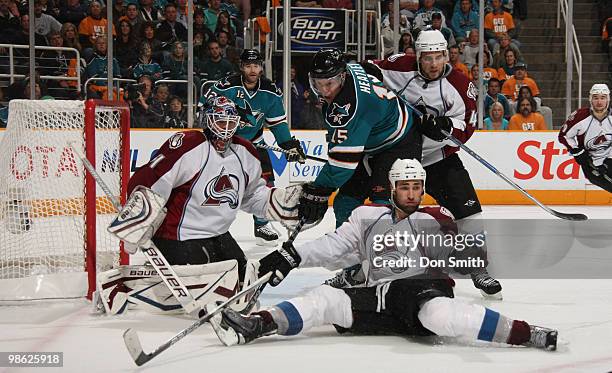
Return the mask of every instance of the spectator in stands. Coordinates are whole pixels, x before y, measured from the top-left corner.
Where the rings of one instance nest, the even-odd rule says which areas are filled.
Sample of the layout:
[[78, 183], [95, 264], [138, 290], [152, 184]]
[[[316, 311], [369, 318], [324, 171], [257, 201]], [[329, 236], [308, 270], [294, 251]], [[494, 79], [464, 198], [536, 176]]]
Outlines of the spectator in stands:
[[31, 92], [30, 91], [30, 82], [28, 81], [25, 85], [23, 91], [23, 97], [29, 99], [40, 100], [42, 96], [43, 97], [41, 85], [39, 82], [35, 82], [35, 93], [34, 97], [30, 97]]
[[484, 22], [485, 36], [490, 50], [494, 51], [499, 43], [498, 39], [502, 33], [507, 33], [517, 47], [520, 46], [517, 40], [517, 34], [512, 16], [512, 15], [503, 9], [501, 0], [492, 0], [493, 12], [486, 14]]
[[19, 30], [20, 25], [19, 16], [12, 13], [9, 7], [9, 0], [0, 0], [0, 32], [4, 33], [5, 32], [14, 32]]
[[[519, 89], [523, 86], [528, 86], [533, 94], [533, 96], [539, 96], [539, 89], [535, 81], [527, 76], [527, 64], [520, 62], [515, 64], [515, 72], [513, 76], [506, 80], [502, 87], [502, 92], [510, 101], [514, 103], [518, 98]], [[534, 107], [535, 110], [535, 104]]]
[[[74, 52], [59, 50], [44, 50], [39, 59], [40, 60], [41, 72], [42, 75], [57, 76], [67, 76], [71, 60], [77, 57]], [[48, 80], [48, 90], [52, 93], [54, 97], [75, 99], [74, 95], [75, 91], [71, 89], [68, 81], [64, 80]], [[51, 31], [48, 35], [50, 46], [59, 48], [64, 47], [62, 37], [60, 33], [56, 31]]]
[[[164, 83], [160, 83], [155, 85], [154, 96], [152, 100], [151, 109], [153, 112], [161, 114], [163, 121], [163, 117], [168, 109], [168, 100], [170, 93], [168, 84]], [[160, 122], [160, 126], [164, 126], [163, 122]]]
[[165, 58], [162, 64], [162, 69], [168, 74], [167, 78], [175, 80], [182, 79], [186, 79], [188, 67], [187, 66], [188, 61], [186, 52], [183, 43], [177, 41], [171, 44], [171, 54]]
[[142, 22], [151, 22], [156, 23], [160, 22], [163, 18], [162, 13], [161, 15], [160, 9], [153, 6], [153, 0], [139, 0], [140, 6], [139, 15], [138, 15]]
[[[498, 79], [498, 71], [490, 66], [489, 64], [490, 58], [490, 54], [485, 52], [484, 56], [483, 67], [483, 71], [482, 78], [485, 85], [486, 86], [488, 86], [488, 84], [491, 78], [495, 78]], [[479, 58], [479, 55], [476, 56], [478, 62]]]
[[164, 49], [173, 42], [177, 41], [181, 41], [183, 42], [187, 40], [187, 29], [180, 23], [176, 22], [177, 14], [176, 6], [172, 3], [168, 3], [165, 7], [164, 16], [165, 16], [165, 20], [158, 24], [157, 28], [156, 37], [164, 44]]
[[[470, 9], [478, 14], [479, 14], [479, 1], [477, 0], [469, 0], [471, 1], [470, 5]], [[460, 0], [454, 2], [453, 11], [452, 9], [453, 14], [461, 11], [462, 10], [461, 5], [462, 7], [462, 0]]]
[[[102, 16], [102, 9], [101, 4], [97, 1], [91, 1], [89, 11], [90, 15], [82, 20], [79, 25], [79, 40], [83, 48], [83, 56], [87, 62], [92, 56], [93, 47], [96, 41], [100, 37], [105, 37], [107, 33], [107, 19]], [[113, 30], [113, 35], [116, 35], [115, 30]]]
[[546, 125], [552, 128], [552, 110], [550, 107], [542, 105], [542, 101], [540, 97], [534, 96], [530, 87], [526, 85], [520, 88], [518, 95], [519, 100], [523, 98], [533, 98], [536, 104], [534, 110], [540, 113], [544, 117]]
[[58, 32], [60, 31], [62, 25], [52, 16], [48, 14], [43, 13], [43, 5], [41, 0], [35, 0], [34, 6], [35, 22], [35, 30], [36, 34], [46, 37], [51, 31]]
[[510, 37], [507, 33], [500, 33], [499, 39], [499, 43], [494, 51], [493, 62], [492, 67], [499, 69], [506, 62], [505, 58], [505, 54], [507, 50], [512, 50], [514, 53], [514, 61], [522, 61], [523, 59], [522, 55], [519, 49], [516, 45], [512, 44]]
[[81, 54], [82, 48], [78, 38], [77, 27], [73, 24], [68, 22], [63, 24], [59, 34], [61, 34], [64, 46], [77, 49]]
[[[468, 39], [468, 43], [463, 47], [462, 56], [462, 61], [470, 70], [473, 65], [477, 63], [477, 55], [479, 52], [479, 33], [478, 29], [474, 29], [470, 31]], [[488, 49], [485, 44], [484, 49], [488, 54]]]
[[229, 61], [233, 64], [237, 66], [239, 65], [240, 57], [241, 52], [242, 54], [242, 49], [232, 46], [228, 44], [229, 37], [225, 31], [219, 31], [216, 35], [216, 41], [218, 42], [221, 53], [221, 56]]
[[[479, 83], [479, 76], [480, 78], [479, 69], [479, 65], [477, 64], [473, 64], [470, 70], [470, 73], [468, 77], [471, 82], [477, 87], [478, 87]], [[485, 85], [485, 90], [486, 88], [486, 83]]]
[[197, 8], [194, 13], [194, 23], [193, 27], [194, 29], [193, 34], [194, 32], [194, 38], [197, 33], [201, 33], [203, 37], [203, 45], [206, 46], [209, 41], [215, 39], [214, 33], [206, 26], [205, 19], [203, 11]]
[[422, 0], [422, 6], [415, 15], [414, 21], [413, 23], [415, 28], [420, 30], [424, 29], [427, 25], [431, 25], [431, 18], [432, 14], [437, 13], [442, 14], [442, 24], [443, 28], [447, 26], [444, 15], [442, 13], [442, 10], [435, 6], [435, 0]]
[[[2, 35], [7, 38], [8, 44], [29, 45], [29, 17], [27, 13], [20, 16], [20, 30], [15, 33], [7, 35]], [[14, 51], [16, 59], [15, 64], [18, 65], [16, 69], [17, 73], [25, 73], [28, 69], [29, 53], [28, 49], [15, 49]], [[35, 41], [35, 45], [40, 46], [46, 46], [47, 44], [45, 39], [42, 35], [34, 34]], [[36, 53], [37, 58], [43, 52], [39, 50]]]
[[217, 27], [216, 25], [215, 34], [221, 31], [227, 32], [228, 38], [228, 45], [233, 46], [239, 45], [237, 43], [235, 26], [231, 22], [229, 17], [229, 13], [225, 11], [221, 11], [218, 16]]
[[151, 79], [148, 75], [143, 75], [138, 78], [138, 84], [142, 84], [142, 86], [139, 90], [137, 99], [130, 101], [131, 111], [131, 128], [157, 128], [165, 126], [163, 123], [164, 113], [156, 111], [156, 107], [152, 105], [154, 100], [151, 98], [153, 84]]
[[140, 43], [138, 63], [134, 66], [132, 74], [133, 78], [138, 79], [142, 76], [147, 76], [153, 80], [157, 80], [162, 78], [162, 69], [160, 65], [152, 59], [152, 55], [153, 55], [151, 46], [146, 40]]
[[124, 4], [124, 0], [111, 0], [112, 2], [112, 12], [113, 26], [117, 28], [119, 28], [119, 23], [120, 19], [126, 15], [127, 7], [126, 9], [126, 4]]
[[142, 31], [142, 28], [145, 23], [139, 16], [139, 12], [136, 4], [131, 3], [127, 5], [125, 16], [120, 17], [120, 21], [126, 20], [130, 23], [132, 31], [135, 35], [140, 35]]
[[118, 36], [114, 41], [113, 48], [114, 46], [114, 56], [118, 61], [121, 68], [122, 76], [131, 76], [131, 70], [138, 62], [138, 45], [137, 40], [131, 28], [131, 24], [125, 19], [119, 22], [118, 32]]
[[[290, 70], [291, 86], [291, 115], [292, 113], [291, 121], [296, 124], [301, 123], [301, 118], [304, 107], [305, 102], [304, 95], [305, 90], [304, 87], [297, 79], [296, 67], [292, 65]], [[283, 87], [283, 80], [281, 75], [281, 79], [277, 80], [277, 87]]]
[[447, 45], [455, 45], [456, 43], [453, 34], [452, 30], [448, 28], [442, 26], [442, 13], [438, 13], [434, 12], [431, 16], [431, 20], [432, 24], [431, 27], [435, 30], [439, 30], [443, 35], [447, 42]]
[[[107, 61], [107, 41], [105, 37], [97, 37], [94, 46], [94, 52], [86, 67], [84, 77], [85, 80], [92, 78], [108, 78]], [[87, 98], [107, 98], [107, 80], [95, 80], [90, 83], [87, 88]], [[119, 78], [121, 77], [120, 67], [118, 61], [113, 57], [113, 76]], [[112, 95], [117, 98], [116, 92]]]
[[453, 30], [456, 42], [460, 43], [467, 40], [469, 32], [473, 29], [478, 29], [479, 25], [479, 16], [477, 12], [473, 10], [473, 1], [469, 0], [461, 0], [456, 3], [461, 5], [459, 9], [454, 12], [451, 21], [451, 29]]
[[409, 21], [413, 21], [414, 17], [419, 8], [419, 1], [417, 0], [400, 0], [399, 4], [400, 8], [400, 14], [406, 16]]
[[214, 33], [216, 29], [217, 25], [218, 16], [221, 11], [220, 4], [221, 6], [221, 0], [208, 0], [208, 8], [204, 10], [207, 27]]
[[535, 112], [535, 108], [536, 104], [533, 98], [523, 98], [518, 101], [517, 113], [512, 116], [509, 122], [508, 129], [511, 130], [531, 131], [538, 130], [548, 130], [543, 116], [539, 113]]
[[183, 105], [181, 98], [177, 96], [171, 96], [168, 101], [169, 101], [168, 109], [165, 114], [164, 119], [164, 127], [177, 129], [188, 128], [187, 114], [187, 110]]
[[322, 106], [321, 102], [314, 93], [310, 90], [306, 90], [303, 95], [305, 100], [304, 110], [302, 112], [302, 120], [298, 128], [305, 129], [317, 129], [317, 130], [325, 128], [324, 120], [322, 112]]
[[488, 111], [487, 112], [488, 116], [484, 120], [484, 129], [489, 130], [507, 130], [509, 123], [505, 117], [503, 105], [499, 102], [493, 102]]
[[513, 76], [515, 71], [516, 65], [519, 61], [516, 58], [515, 52], [511, 49], [506, 49], [504, 57], [505, 61], [498, 70], [498, 76], [501, 81], [504, 82], [509, 79]]
[[414, 43], [411, 32], [403, 32], [400, 38], [399, 45], [399, 51], [409, 55], [416, 55], [414, 47]]
[[199, 68], [204, 80], [218, 80], [223, 78], [232, 73], [236, 72], [236, 66], [221, 56], [221, 52], [218, 41], [210, 41], [208, 44], [210, 58], [201, 62]]
[[[353, 2], [350, 0], [322, 0], [321, 4], [323, 8], [348, 9], [353, 9]], [[402, 6], [402, 1], [400, 1], [400, 10]], [[418, 2], [417, 0], [417, 4], [418, 6]]]
[[449, 62], [452, 66], [453, 68], [458, 70], [463, 73], [466, 77], [469, 77], [469, 71], [466, 65], [461, 62], [461, 56], [459, 52], [459, 47], [455, 45], [453, 45], [449, 47]]
[[500, 93], [501, 85], [499, 80], [495, 78], [491, 78], [488, 83], [487, 92], [484, 101], [484, 112], [486, 116], [489, 112], [492, 104], [497, 102], [501, 104], [503, 108], [504, 118], [509, 119], [514, 112], [508, 100], [504, 95]]
[[70, 23], [75, 25], [79, 25], [82, 20], [87, 17], [88, 13], [88, 9], [87, 5], [81, 3], [80, 0], [66, 0], [65, 5], [60, 7], [60, 13], [58, 17], [58, 21], [62, 23]]
[[187, 0], [176, 0], [177, 10], [177, 21], [187, 28], [188, 23], [187, 20]]
[[161, 41], [156, 38], [156, 29], [154, 23], [150, 22], [146, 22], [142, 24], [140, 36], [140, 40], [148, 43], [151, 49], [152, 53], [152, 57], [157, 60], [163, 58], [161, 53], [162, 49], [162, 45]]
[[208, 58], [207, 42], [204, 40], [205, 38], [204, 34], [200, 31], [194, 32], [193, 41], [193, 49], [194, 57], [198, 62]]

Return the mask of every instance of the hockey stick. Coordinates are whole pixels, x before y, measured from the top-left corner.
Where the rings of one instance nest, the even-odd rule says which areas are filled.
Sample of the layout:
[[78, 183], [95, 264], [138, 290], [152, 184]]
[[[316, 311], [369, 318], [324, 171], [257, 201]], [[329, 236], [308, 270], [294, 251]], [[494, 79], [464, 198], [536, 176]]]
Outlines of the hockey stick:
[[[441, 129], [441, 133], [447, 137], [451, 141], [478, 161], [492, 172], [501, 178], [545, 211], [559, 218], [574, 221], [583, 221], [589, 219], [586, 215], [578, 213], [562, 213], [546, 206], [496, 168], [494, 166], [484, 159], [449, 132]], [[421, 117], [423, 116], [423, 113], [405, 100], [402, 96], [398, 95], [404, 103]]]
[[[125, 345], [137, 366], [141, 366], [155, 357], [198, 328], [224, 309], [243, 296], [255, 289], [253, 295], [247, 304], [242, 313], [247, 314], [252, 309], [272, 274], [272, 272], [269, 272], [242, 290], [231, 297], [226, 301], [188, 327], [184, 329], [150, 353], [144, 353], [140, 340], [136, 331], [130, 328], [125, 331], [123, 335]], [[300, 232], [306, 221], [302, 218], [289, 237], [287, 241], [292, 243]]]
[[260, 293], [267, 283], [272, 274], [271, 272], [265, 275], [254, 282], [249, 286], [245, 288], [231, 297], [212, 311], [201, 318], [158, 347], [153, 351], [149, 353], [145, 353], [142, 348], [137, 332], [131, 328], [126, 330], [123, 335], [123, 338], [127, 349], [136, 364], [140, 366], [146, 363], [164, 351], [198, 328], [210, 319], [235, 301], [254, 289], [256, 293]]
[[[263, 149], [271, 150], [285, 154], [289, 154], [289, 151], [281, 148], [271, 146], [264, 144], [256, 144], [256, 147]], [[320, 162], [325, 163], [329, 161], [327, 160], [322, 158], [309, 155], [306, 155], [306, 159], [314, 160]]]
[[[148, 247], [141, 250], [147, 259], [174, 296], [185, 310], [187, 314], [198, 313], [201, 308], [180, 279], [162, 254], [153, 242], [149, 241], [147, 245]], [[122, 207], [118, 199], [113, 194], [108, 186], [94, 168], [80, 148], [72, 143], [68, 143], [72, 148], [80, 159], [87, 170], [111, 201], [115, 209], [120, 212]]]

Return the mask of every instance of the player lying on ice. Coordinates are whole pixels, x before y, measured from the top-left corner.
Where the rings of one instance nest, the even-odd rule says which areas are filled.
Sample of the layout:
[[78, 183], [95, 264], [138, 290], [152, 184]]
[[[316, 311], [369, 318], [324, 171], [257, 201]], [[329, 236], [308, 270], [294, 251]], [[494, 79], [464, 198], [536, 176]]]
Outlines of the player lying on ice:
[[[297, 223], [297, 206], [301, 190], [301, 185], [284, 188], [267, 188], [255, 147], [248, 141], [234, 135], [240, 124], [240, 119], [235, 104], [223, 96], [214, 96], [205, 105], [202, 116], [204, 131], [195, 130], [176, 133], [162, 145], [155, 157], [136, 171], [129, 181], [128, 192], [130, 197], [122, 210], [109, 227], [109, 231], [125, 242], [126, 250], [133, 254], [152, 240], [201, 306], [234, 295], [239, 283], [257, 278], [253, 265], [257, 261], [247, 261], [244, 253], [229, 231], [239, 209], [268, 220], [280, 221], [287, 227]], [[101, 273], [98, 282], [98, 297], [107, 313], [122, 313], [127, 306], [140, 305], [154, 311], [182, 311], [180, 306], [151, 266], [128, 266]]]
[[224, 345], [244, 344], [266, 335], [296, 335], [318, 325], [333, 324], [340, 333], [368, 334], [435, 335], [527, 346], [556, 350], [557, 331], [528, 324], [524, 321], [515, 320], [480, 305], [464, 303], [453, 299], [453, 283], [446, 274], [417, 265], [397, 268], [380, 266], [382, 259], [413, 259], [418, 263], [421, 257], [432, 259], [451, 258], [464, 259], [485, 257], [477, 247], [463, 248], [433, 245], [405, 248], [395, 242], [382, 248], [375, 246], [377, 234], [393, 235], [397, 232], [427, 233], [451, 232], [454, 228], [451, 214], [439, 207], [419, 208], [426, 178], [425, 171], [418, 161], [401, 159], [395, 161], [389, 172], [392, 194], [392, 206], [363, 206], [354, 210], [349, 219], [334, 232], [298, 247], [286, 243], [280, 248], [260, 260], [260, 273], [273, 272], [270, 282], [275, 287], [293, 268], [322, 266], [333, 269], [362, 262], [367, 280], [364, 287], [339, 289], [326, 285], [321, 285], [303, 296], [291, 299], [268, 309], [245, 316], [229, 308], [211, 319], [211, 324]]

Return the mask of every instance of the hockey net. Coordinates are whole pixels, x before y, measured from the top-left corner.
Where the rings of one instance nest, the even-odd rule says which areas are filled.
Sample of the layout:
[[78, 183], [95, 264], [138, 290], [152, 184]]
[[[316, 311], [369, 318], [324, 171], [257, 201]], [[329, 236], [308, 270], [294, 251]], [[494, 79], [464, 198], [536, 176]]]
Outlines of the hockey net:
[[0, 144], [0, 301], [16, 301], [41, 299], [90, 297], [95, 287], [96, 271], [107, 270], [120, 264], [127, 264], [127, 255], [122, 251], [120, 242], [105, 231], [116, 212], [110, 200], [87, 173], [71, 146], [79, 146], [114, 194], [124, 203], [129, 171], [129, 109], [124, 104], [104, 101], [24, 100], [12, 100], [9, 104], [8, 124]]

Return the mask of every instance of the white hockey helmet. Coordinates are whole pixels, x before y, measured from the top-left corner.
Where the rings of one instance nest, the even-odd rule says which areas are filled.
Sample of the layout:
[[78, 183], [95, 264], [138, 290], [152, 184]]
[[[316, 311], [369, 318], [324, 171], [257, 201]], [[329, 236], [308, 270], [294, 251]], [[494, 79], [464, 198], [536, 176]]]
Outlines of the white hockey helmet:
[[609, 87], [605, 84], [601, 83], [595, 83], [591, 88], [589, 92], [589, 102], [592, 107], [592, 103], [593, 95], [600, 94], [598, 95], [603, 95], [607, 96], [607, 101], [606, 110], [609, 108], [610, 104], [610, 91]]
[[448, 55], [447, 48], [448, 50], [447, 42], [443, 34], [438, 30], [431, 29], [427, 29], [420, 32], [415, 42], [415, 48], [416, 52], [417, 60], [419, 60], [422, 52], [426, 52], [441, 51], [446, 55]]
[[426, 172], [421, 164], [418, 160], [414, 159], [397, 159], [392, 165], [388, 175], [391, 186], [391, 191], [395, 190], [396, 184], [397, 181], [408, 180], [423, 180], [423, 190], [425, 185], [426, 177]]

